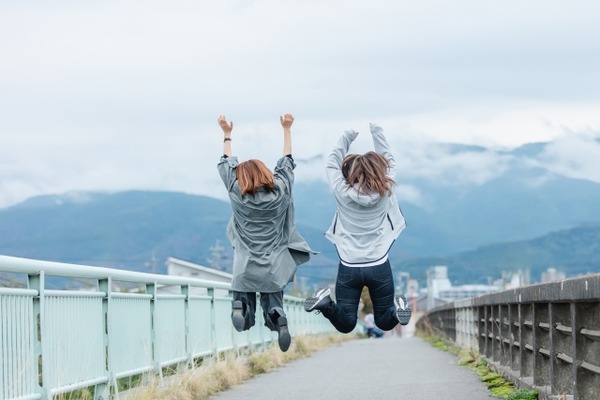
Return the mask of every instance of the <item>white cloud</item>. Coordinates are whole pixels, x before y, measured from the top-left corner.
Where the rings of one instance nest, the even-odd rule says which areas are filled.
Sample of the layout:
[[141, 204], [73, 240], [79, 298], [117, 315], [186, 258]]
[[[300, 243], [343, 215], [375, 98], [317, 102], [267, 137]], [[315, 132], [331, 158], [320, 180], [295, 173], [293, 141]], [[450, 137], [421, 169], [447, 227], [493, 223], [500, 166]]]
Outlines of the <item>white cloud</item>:
[[540, 158], [539, 165], [555, 173], [571, 178], [588, 180], [600, 183], [600, 136], [597, 132], [596, 135], [591, 137], [587, 135], [566, 135], [549, 144]]
[[[234, 148], [242, 158], [259, 157], [272, 164], [280, 154], [278, 115], [288, 111], [295, 113], [294, 152], [298, 159], [310, 159], [326, 153], [342, 131], [350, 127], [366, 131], [369, 121], [381, 122], [404, 158], [414, 157], [405, 170], [422, 176], [443, 177], [454, 171], [462, 179], [480, 182], [498, 173], [502, 164], [492, 155], [471, 155], [466, 158], [427, 159], [418, 149], [421, 144], [436, 141], [474, 143], [489, 146], [511, 146], [556, 138], [566, 131], [600, 130], [600, 49], [597, 1], [493, 2], [428, 0], [420, 2], [396, 1], [277, 1], [273, 0], [200, 2], [190, 0], [77, 2], [68, 0], [45, 2], [25, 0], [0, 3], [0, 110], [0, 208], [37, 194], [91, 189], [114, 190], [141, 188], [175, 190], [221, 196], [214, 166], [221, 150], [216, 117], [223, 113], [236, 121]], [[303, 180], [323, 177], [317, 164], [297, 170]], [[368, 140], [358, 139], [356, 151], [369, 148]]]

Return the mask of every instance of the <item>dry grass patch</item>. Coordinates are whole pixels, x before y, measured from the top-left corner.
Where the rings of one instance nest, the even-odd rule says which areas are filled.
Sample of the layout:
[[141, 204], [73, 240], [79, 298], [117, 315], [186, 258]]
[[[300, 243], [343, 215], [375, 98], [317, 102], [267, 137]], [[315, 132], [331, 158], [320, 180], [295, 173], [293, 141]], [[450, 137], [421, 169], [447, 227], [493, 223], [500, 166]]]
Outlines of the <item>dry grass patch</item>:
[[283, 354], [275, 343], [266, 350], [254, 352], [244, 357], [237, 357], [233, 354], [226, 355], [221, 359], [210, 359], [203, 362], [200, 366], [186, 372], [169, 377], [166, 384], [161, 387], [158, 379], [152, 379], [145, 385], [129, 391], [124, 397], [128, 400], [206, 400], [212, 395], [225, 390], [244, 381], [254, 375], [269, 372], [293, 360], [302, 358], [326, 347], [356, 338], [356, 336], [335, 334], [326, 336], [294, 336], [290, 349]]

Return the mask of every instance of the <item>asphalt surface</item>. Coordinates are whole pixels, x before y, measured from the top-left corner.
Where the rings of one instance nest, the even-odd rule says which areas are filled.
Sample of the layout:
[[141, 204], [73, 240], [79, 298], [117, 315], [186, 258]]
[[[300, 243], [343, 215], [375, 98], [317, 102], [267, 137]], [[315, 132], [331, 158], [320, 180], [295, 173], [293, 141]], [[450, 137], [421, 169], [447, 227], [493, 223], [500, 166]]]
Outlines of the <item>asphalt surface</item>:
[[414, 337], [386, 337], [388, 338], [354, 340], [330, 347], [316, 353], [307, 358], [292, 362], [270, 373], [258, 375], [239, 385], [211, 397], [210, 400], [298, 400], [303, 399], [346, 400], [396, 399], [419, 400], [477, 400], [494, 399], [475, 373], [465, 367], [458, 365], [457, 356], [437, 349], [421, 339]]

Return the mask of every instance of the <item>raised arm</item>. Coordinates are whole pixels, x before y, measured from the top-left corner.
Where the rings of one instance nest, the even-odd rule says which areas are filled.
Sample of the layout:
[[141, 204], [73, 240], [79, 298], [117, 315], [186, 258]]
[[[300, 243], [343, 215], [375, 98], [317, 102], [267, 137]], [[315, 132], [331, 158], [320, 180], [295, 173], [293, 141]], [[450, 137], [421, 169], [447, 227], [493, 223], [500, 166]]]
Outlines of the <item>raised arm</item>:
[[229, 157], [232, 155], [231, 146], [231, 135], [233, 127], [233, 121], [227, 122], [225, 115], [221, 115], [218, 119], [218, 123], [223, 131], [224, 136], [223, 149], [223, 154]]
[[286, 113], [282, 116], [280, 116], [280, 121], [283, 128], [284, 137], [283, 148], [283, 154], [284, 156], [292, 154], [292, 148], [291, 129], [294, 119], [293, 115], [289, 113]]
[[356, 138], [359, 132], [352, 130], [346, 130], [336, 143], [326, 161], [326, 173], [331, 188], [338, 191], [347, 185], [347, 184], [342, 172], [342, 163], [348, 152], [351, 144]]
[[387, 160], [389, 165], [388, 176], [394, 178], [396, 171], [396, 162], [392, 153], [389, 145], [383, 132], [383, 128], [376, 124], [370, 122], [370, 132], [371, 132], [374, 145], [374, 151], [384, 156]]

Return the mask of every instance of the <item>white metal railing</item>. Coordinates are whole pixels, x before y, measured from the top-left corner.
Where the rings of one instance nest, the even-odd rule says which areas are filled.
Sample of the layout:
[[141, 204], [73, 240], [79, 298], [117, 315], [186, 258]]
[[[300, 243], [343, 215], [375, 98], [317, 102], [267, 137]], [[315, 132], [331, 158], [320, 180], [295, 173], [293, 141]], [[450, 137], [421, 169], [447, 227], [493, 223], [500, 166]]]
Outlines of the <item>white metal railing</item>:
[[[88, 387], [94, 387], [94, 398], [107, 400], [111, 392], [118, 397], [117, 384], [118, 379], [146, 373], [161, 375], [164, 367], [188, 367], [196, 358], [213, 355], [224, 351], [267, 344], [278, 337], [265, 327], [261, 312], [257, 310], [257, 325], [244, 333], [235, 332], [231, 323], [231, 293], [229, 284], [218, 282], [97, 267], [0, 256], [0, 273], [23, 274], [27, 282], [27, 289], [0, 287], [0, 400], [19, 399], [49, 399], [56, 395]], [[324, 318], [303, 311], [303, 299], [285, 295], [284, 300], [292, 335], [334, 332], [333, 326]], [[46, 280], [51, 277], [86, 278], [95, 286], [90, 290], [51, 290], [46, 287]], [[126, 293], [116, 290], [116, 282], [142, 285], [143, 291]]]

